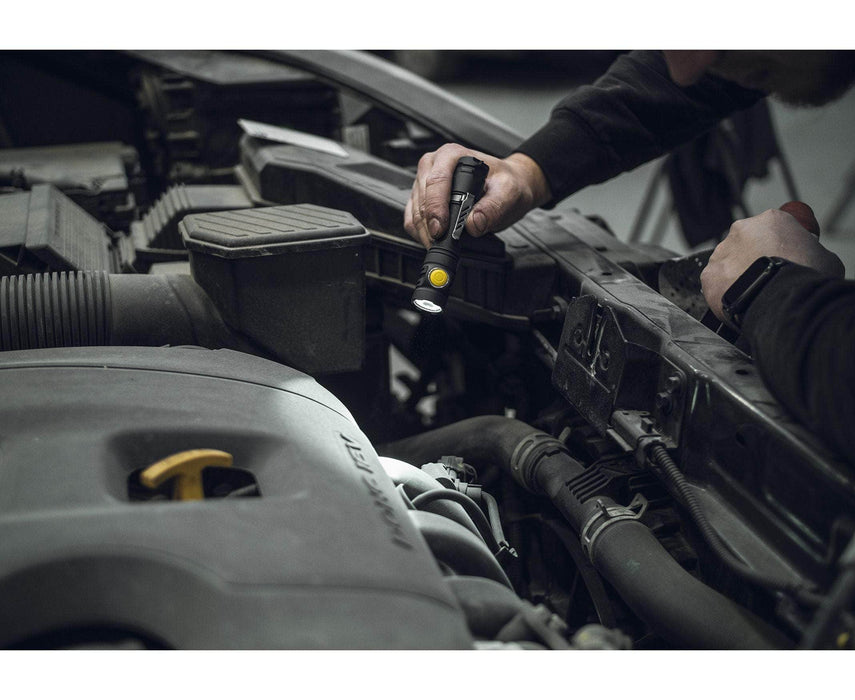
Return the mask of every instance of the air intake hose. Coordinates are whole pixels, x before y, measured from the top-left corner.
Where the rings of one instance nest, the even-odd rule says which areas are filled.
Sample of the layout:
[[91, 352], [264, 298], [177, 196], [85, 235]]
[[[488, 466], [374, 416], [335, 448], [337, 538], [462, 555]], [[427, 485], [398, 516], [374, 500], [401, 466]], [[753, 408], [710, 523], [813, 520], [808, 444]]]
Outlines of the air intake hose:
[[18, 350], [55, 347], [119, 345], [161, 346], [166, 345], [197, 345], [210, 348], [227, 348], [260, 354], [248, 340], [228, 327], [206, 294], [188, 275], [152, 275], [112, 274], [96, 272], [65, 272], [1, 277], [0, 282], [0, 350]]
[[605, 513], [627, 511], [606, 496], [594, 496], [580, 502], [566, 484], [584, 472], [584, 467], [571, 457], [562, 443], [522, 422], [498, 416], [484, 416], [466, 420], [385, 446], [380, 453], [417, 464], [433, 461], [441, 454], [456, 454], [473, 463], [486, 462], [506, 468], [520, 486], [533, 493], [548, 497], [567, 520], [577, 534], [597, 531], [597, 535], [586, 543], [594, 566], [638, 616], [660, 635], [679, 648], [708, 649], [753, 649], [784, 648], [793, 646], [784, 636], [731, 601], [693, 577], [674, 560], [645, 525], [636, 519], [611, 518]]

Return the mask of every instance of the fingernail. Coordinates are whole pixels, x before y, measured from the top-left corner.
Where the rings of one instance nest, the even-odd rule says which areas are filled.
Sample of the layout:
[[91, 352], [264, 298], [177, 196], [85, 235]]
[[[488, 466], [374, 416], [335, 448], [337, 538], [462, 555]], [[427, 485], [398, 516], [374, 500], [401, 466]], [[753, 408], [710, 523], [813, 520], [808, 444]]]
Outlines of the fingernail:
[[428, 226], [430, 235], [434, 239], [438, 237], [442, 234], [443, 227], [441, 222], [437, 218], [433, 218], [429, 220]]
[[483, 234], [485, 232], [487, 223], [486, 217], [482, 211], [477, 210], [472, 212], [471, 218], [475, 229], [479, 234]]

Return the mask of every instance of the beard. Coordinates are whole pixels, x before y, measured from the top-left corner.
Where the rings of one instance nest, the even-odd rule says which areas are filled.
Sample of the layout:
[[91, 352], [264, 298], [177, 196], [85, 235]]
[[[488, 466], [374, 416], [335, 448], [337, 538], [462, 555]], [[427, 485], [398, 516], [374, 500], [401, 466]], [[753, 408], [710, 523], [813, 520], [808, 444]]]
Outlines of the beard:
[[763, 91], [790, 105], [805, 106], [817, 106], [825, 104], [841, 96], [855, 83], [855, 51], [724, 51], [710, 68], [709, 72], [747, 87]]

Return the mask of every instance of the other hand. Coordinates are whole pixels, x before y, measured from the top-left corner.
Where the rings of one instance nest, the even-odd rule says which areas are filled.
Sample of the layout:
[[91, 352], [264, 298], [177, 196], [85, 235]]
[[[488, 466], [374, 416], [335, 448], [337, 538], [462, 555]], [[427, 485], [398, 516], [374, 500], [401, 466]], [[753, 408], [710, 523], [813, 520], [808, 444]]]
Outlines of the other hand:
[[831, 277], [843, 277], [845, 270], [839, 257], [821, 245], [817, 236], [807, 230], [790, 214], [777, 209], [770, 209], [759, 215], [734, 222], [725, 238], [715, 249], [701, 275], [702, 290], [709, 307], [720, 320], [724, 320], [721, 305], [722, 296], [743, 272], [757, 259], [764, 256], [779, 257], [816, 270]]
[[467, 155], [474, 156], [487, 164], [490, 168], [483, 195], [473, 208], [464, 227], [470, 235], [479, 236], [504, 229], [523, 217], [528, 211], [549, 201], [552, 196], [541, 169], [531, 158], [517, 152], [502, 160], [456, 144], [445, 144], [436, 151], [424, 155], [420, 160], [410, 199], [405, 208], [404, 226], [409, 235], [427, 248], [447, 230], [452, 176], [459, 157]]

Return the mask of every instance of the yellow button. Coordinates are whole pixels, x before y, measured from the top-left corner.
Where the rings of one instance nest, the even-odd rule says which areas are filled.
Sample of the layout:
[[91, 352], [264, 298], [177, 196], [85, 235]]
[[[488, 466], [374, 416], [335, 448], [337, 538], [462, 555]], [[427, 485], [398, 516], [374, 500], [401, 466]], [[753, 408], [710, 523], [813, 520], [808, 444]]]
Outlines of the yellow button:
[[440, 288], [446, 286], [449, 282], [449, 276], [446, 270], [439, 268], [434, 268], [429, 273], [428, 279], [433, 287]]

